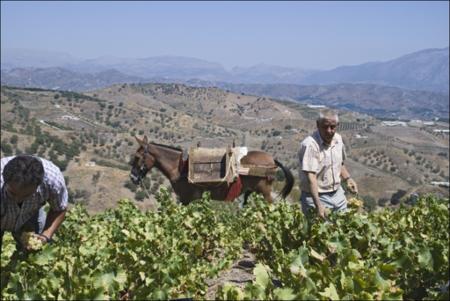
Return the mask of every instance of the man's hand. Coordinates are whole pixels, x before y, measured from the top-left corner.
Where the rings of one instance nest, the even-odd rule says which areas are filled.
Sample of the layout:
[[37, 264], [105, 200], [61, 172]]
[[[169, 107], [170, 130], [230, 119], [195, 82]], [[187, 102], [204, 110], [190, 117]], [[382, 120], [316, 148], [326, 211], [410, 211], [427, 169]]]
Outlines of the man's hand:
[[42, 249], [42, 248], [46, 242], [47, 244], [47, 240], [45, 237], [35, 233], [29, 232], [23, 232], [21, 236], [21, 242], [24, 248], [28, 251], [36, 251]]
[[347, 181], [347, 186], [350, 191], [351, 192], [357, 194], [358, 192], [358, 190], [356, 182], [351, 178], [350, 177]]
[[324, 219], [325, 221], [327, 216], [326, 208], [322, 205], [321, 205], [317, 207], [317, 212], [320, 218]]
[[48, 240], [47, 236], [40, 234], [35, 234], [37, 238], [44, 242], [44, 243], [48, 243], [49, 242], [49, 238]]

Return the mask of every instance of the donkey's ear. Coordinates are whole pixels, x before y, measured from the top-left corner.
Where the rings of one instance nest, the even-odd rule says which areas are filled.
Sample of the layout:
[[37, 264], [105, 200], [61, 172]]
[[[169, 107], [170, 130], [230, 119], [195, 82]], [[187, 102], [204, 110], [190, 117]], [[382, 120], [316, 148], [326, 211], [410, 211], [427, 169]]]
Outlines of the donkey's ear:
[[145, 144], [148, 144], [148, 139], [146, 135], [145, 134], [143, 141]]
[[143, 143], [142, 139], [141, 141], [136, 135], [134, 137], [139, 144], [142, 145]]

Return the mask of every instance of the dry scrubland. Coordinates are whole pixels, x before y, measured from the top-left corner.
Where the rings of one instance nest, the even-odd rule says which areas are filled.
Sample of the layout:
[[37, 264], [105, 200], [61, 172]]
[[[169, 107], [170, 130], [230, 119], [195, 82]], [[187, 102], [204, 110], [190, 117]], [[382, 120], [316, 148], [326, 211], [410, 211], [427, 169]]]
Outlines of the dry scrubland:
[[[70, 189], [71, 199], [75, 202], [84, 202], [90, 212], [99, 212], [106, 208], [114, 208], [120, 198], [131, 198], [141, 208], [151, 208], [155, 207], [154, 194], [161, 185], [168, 186], [167, 180], [157, 171], [151, 171], [145, 184], [149, 197], [142, 188], [133, 186], [128, 179], [129, 171], [128, 161], [138, 146], [132, 135], [147, 135], [151, 141], [180, 147], [184, 149], [201, 142], [203, 146], [219, 147], [229, 145], [234, 139], [237, 145], [244, 145], [252, 149], [262, 149], [272, 154], [297, 175], [297, 152], [299, 142], [314, 130], [317, 110], [300, 104], [263, 97], [232, 93], [214, 88], [195, 88], [177, 84], [153, 84], [133, 85], [123, 84], [82, 94], [71, 92], [1, 87], [1, 126], [2, 156], [26, 152], [39, 154], [56, 162], [63, 169]], [[349, 157], [347, 164], [360, 187], [360, 196], [366, 200], [366, 205], [370, 210], [379, 205], [395, 205], [400, 201], [406, 200], [412, 192], [424, 193], [433, 192], [448, 197], [448, 189], [429, 185], [433, 181], [449, 181], [449, 155], [448, 134], [437, 134], [432, 131], [437, 128], [448, 128], [448, 124], [444, 124], [387, 127], [379, 120], [360, 113], [341, 111], [340, 115], [341, 125], [339, 130], [347, 144]], [[296, 184], [290, 202], [298, 199], [299, 192]]]

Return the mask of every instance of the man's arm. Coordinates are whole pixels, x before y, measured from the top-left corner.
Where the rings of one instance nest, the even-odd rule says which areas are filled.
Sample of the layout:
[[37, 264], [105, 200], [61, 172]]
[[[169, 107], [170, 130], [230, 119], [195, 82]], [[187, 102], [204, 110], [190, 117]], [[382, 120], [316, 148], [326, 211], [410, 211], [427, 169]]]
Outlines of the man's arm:
[[[0, 197], [0, 216], [2, 219], [5, 214], [6, 212], [6, 207], [5, 205], [2, 197]], [[1, 194], [1, 189], [0, 192]]]
[[[0, 216], [2, 219], [6, 212], [6, 207], [5, 203], [3, 199], [3, 194], [0, 198]], [[0, 174], [1, 177], [0, 182], [0, 194], [4, 193], [3, 192], [3, 178]]]
[[[50, 240], [54, 234], [64, 220], [68, 205], [68, 193], [63, 175], [57, 166], [50, 162], [48, 168], [51, 172], [48, 173], [52, 176], [49, 180], [49, 197], [47, 200], [50, 206], [50, 209], [47, 216], [46, 221], [42, 235], [46, 236]], [[41, 236], [41, 240], [47, 240], [42, 236]]]
[[323, 205], [321, 203], [319, 197], [318, 189], [317, 178], [316, 174], [312, 172], [307, 172], [307, 176], [309, 184], [310, 192], [313, 198], [314, 203], [316, 207], [318, 215], [322, 218], [325, 219], [326, 215], [325, 209]]
[[42, 233], [43, 236], [44, 234], [47, 238], [51, 239], [53, 235], [59, 227], [63, 221], [67, 210], [59, 211], [50, 210], [47, 215], [46, 224]]
[[341, 176], [342, 180], [347, 182], [347, 186], [350, 190], [350, 191], [354, 193], [358, 193], [358, 190], [356, 182], [352, 179], [345, 165], [343, 164], [341, 167]]

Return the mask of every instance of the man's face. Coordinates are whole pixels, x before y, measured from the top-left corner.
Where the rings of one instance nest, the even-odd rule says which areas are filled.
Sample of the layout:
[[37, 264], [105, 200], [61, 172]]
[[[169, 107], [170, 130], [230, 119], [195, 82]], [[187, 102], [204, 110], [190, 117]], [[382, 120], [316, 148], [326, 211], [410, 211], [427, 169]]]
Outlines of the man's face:
[[319, 131], [321, 137], [326, 144], [330, 144], [336, 132], [336, 129], [338, 124], [336, 120], [332, 119], [322, 119], [321, 121], [317, 121], [317, 127]]
[[31, 196], [37, 189], [38, 185], [27, 185], [23, 186], [19, 185], [18, 184], [13, 182], [10, 182], [5, 184], [6, 194], [7, 192], [8, 197], [19, 203]]

